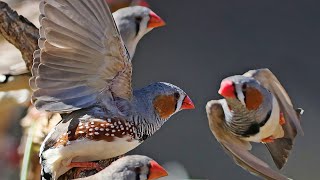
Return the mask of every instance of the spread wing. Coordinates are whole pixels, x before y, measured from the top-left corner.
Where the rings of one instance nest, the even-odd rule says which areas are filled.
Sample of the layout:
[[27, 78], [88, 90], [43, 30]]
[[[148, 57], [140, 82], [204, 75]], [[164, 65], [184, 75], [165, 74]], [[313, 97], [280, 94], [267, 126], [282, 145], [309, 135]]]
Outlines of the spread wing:
[[275, 163], [280, 170], [283, 167], [287, 160], [290, 152], [293, 146], [293, 142], [297, 132], [301, 133], [303, 136], [303, 131], [300, 122], [300, 118], [297, 113], [292, 104], [291, 100], [286, 91], [279, 81], [272, 72], [268, 69], [259, 69], [257, 70], [251, 70], [244, 74], [244, 76], [252, 77], [261, 83], [261, 85], [268, 89], [276, 98], [280, 106], [280, 110], [284, 115], [286, 122], [283, 126], [284, 131], [285, 135], [284, 138], [277, 139], [271, 143], [267, 143], [266, 145]]
[[40, 25], [41, 23], [39, 44], [40, 50], [35, 51], [34, 56], [34, 64], [32, 70], [33, 77], [30, 81], [30, 84], [34, 90], [33, 99], [35, 99], [35, 106], [39, 109], [50, 111], [65, 112], [87, 107], [100, 102], [106, 102], [116, 97], [130, 99], [132, 95], [131, 80], [132, 67], [130, 62], [128, 53], [117, 29], [113, 18], [105, 0], [42, 0], [40, 4]]
[[218, 141], [227, 153], [232, 157], [236, 164], [237, 164], [244, 169], [255, 175], [268, 179], [277, 180], [288, 180], [288, 178], [273, 170], [264, 162], [249, 152], [251, 146], [249, 142], [242, 140], [235, 136], [227, 130], [225, 124], [224, 126], [225, 120], [225, 110], [228, 110], [225, 100], [212, 100], [207, 103], [206, 109], [210, 128], [212, 132]]

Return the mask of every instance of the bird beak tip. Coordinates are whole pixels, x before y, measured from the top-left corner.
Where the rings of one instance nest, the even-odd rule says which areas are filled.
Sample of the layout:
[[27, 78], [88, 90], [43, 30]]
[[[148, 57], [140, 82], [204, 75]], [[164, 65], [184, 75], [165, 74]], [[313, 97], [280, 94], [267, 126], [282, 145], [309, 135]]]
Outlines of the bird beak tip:
[[157, 179], [161, 177], [168, 176], [168, 174], [166, 170], [155, 161], [153, 160], [151, 161], [150, 162], [150, 169], [149, 173], [148, 180], [153, 180]]
[[185, 96], [185, 97], [183, 101], [181, 106], [181, 110], [186, 109], [195, 109], [195, 105], [194, 104], [190, 98], [189, 96]]
[[231, 98], [235, 97], [235, 89], [233, 85], [233, 82], [231, 81], [222, 81], [218, 93], [224, 97], [228, 97]]
[[147, 28], [152, 29], [150, 28], [155, 28], [164, 26], [166, 25], [165, 21], [152, 11], [150, 11], [149, 16], [150, 18], [147, 25]]

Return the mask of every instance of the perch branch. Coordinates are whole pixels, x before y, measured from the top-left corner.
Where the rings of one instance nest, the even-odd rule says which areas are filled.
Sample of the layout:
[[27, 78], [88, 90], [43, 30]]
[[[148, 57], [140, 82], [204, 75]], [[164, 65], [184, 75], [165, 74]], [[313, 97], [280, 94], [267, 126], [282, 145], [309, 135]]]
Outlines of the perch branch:
[[15, 11], [11, 9], [7, 3], [0, 1], [0, 32], [6, 40], [12, 44], [19, 49], [26, 64], [29, 70], [32, 66], [33, 52], [38, 48], [38, 44], [39, 32], [38, 28], [27, 19], [20, 15]]

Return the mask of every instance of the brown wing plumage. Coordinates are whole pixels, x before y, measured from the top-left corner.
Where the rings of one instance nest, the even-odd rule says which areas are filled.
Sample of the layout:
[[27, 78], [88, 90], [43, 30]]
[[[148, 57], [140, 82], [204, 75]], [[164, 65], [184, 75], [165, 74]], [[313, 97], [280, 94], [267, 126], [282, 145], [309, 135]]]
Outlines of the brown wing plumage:
[[232, 134], [226, 129], [224, 124], [225, 122], [225, 110], [228, 110], [225, 100], [212, 100], [207, 103], [206, 109], [210, 128], [212, 132], [218, 141], [228, 154], [232, 157], [236, 164], [240, 166], [251, 173], [262, 177], [267, 179], [278, 180], [288, 180], [289, 178], [273, 170], [264, 162], [249, 152], [251, 146], [249, 142], [240, 139]]
[[114, 97], [118, 97], [126, 99], [130, 99], [132, 95], [131, 80], [132, 67], [130, 62], [128, 53], [117, 29], [111, 13], [105, 0], [88, 1], [86, 0], [43, 0], [40, 4], [40, 25], [41, 23], [39, 44], [40, 50], [35, 52], [35, 64], [33, 67], [33, 78], [30, 83], [35, 91], [33, 95], [36, 100], [34, 105], [39, 109], [60, 112], [67, 112], [87, 107], [94, 104], [98, 101], [105, 102]]

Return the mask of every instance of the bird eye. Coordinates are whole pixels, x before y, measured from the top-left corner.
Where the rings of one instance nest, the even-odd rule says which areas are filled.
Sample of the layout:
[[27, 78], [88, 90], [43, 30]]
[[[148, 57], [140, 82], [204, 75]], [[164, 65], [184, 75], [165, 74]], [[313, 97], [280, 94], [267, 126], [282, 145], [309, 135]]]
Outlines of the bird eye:
[[247, 85], [245, 84], [243, 84], [242, 89], [243, 92], [245, 92], [247, 88]]
[[140, 23], [142, 21], [142, 17], [141, 16], [137, 16], [135, 19], [137, 23]]
[[141, 168], [139, 167], [135, 167], [134, 171], [139, 174], [140, 174], [141, 170]]
[[174, 93], [174, 97], [177, 101], [180, 97], [180, 94], [178, 93]]

